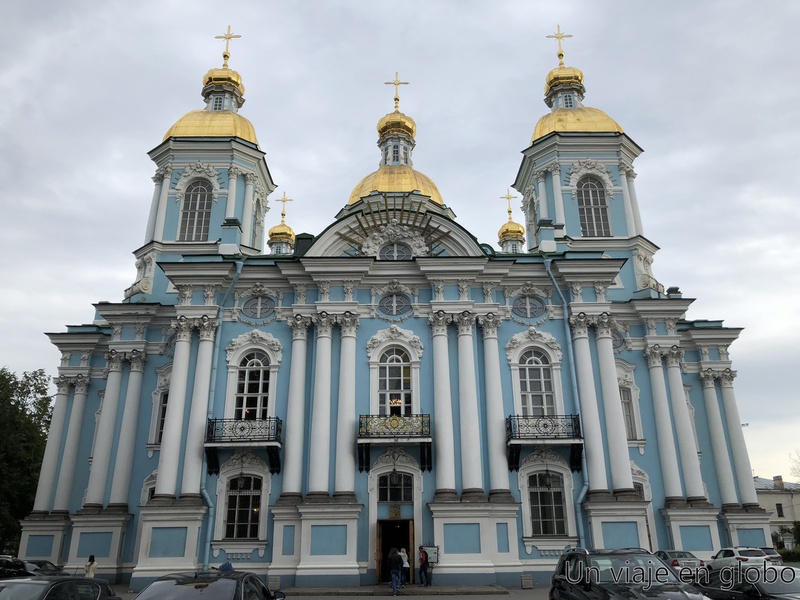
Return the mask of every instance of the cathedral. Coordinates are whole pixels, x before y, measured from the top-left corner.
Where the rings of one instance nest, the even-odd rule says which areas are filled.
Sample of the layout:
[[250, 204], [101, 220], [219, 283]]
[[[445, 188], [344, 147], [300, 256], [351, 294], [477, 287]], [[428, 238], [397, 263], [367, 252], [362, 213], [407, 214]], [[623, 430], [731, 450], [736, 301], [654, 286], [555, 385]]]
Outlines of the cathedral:
[[[758, 504], [737, 407], [729, 348], [741, 331], [714, 320], [686, 320], [691, 300], [657, 282], [651, 267], [658, 247], [646, 237], [638, 205], [655, 199], [637, 197], [633, 164], [642, 150], [609, 114], [586, 105], [583, 71], [565, 64], [560, 27], [556, 33], [558, 65], [545, 76], [543, 115], [531, 117], [532, 137], [506, 198], [509, 219], [498, 218], [498, 239], [479, 241], [457, 221], [464, 200], [451, 204], [413, 162], [417, 123], [400, 110], [400, 79], [394, 74], [394, 110], [377, 120], [378, 169], [360, 179], [323, 232], [295, 234], [285, 191], [280, 198], [252, 124], [239, 112], [244, 102], [243, 77], [229, 66], [228, 29], [222, 67], [209, 69], [202, 81], [203, 106], [179, 118], [149, 155], [155, 164], [154, 187], [142, 246], [134, 251], [137, 276], [118, 302], [99, 302], [93, 322], [48, 335], [61, 354], [53, 416], [32, 513], [23, 522], [20, 557], [51, 560], [72, 572], [94, 554], [100, 576], [138, 589], [165, 573], [215, 567], [225, 562], [259, 574], [274, 587], [353, 586], [387, 581], [386, 555], [391, 547], [406, 548], [415, 567], [420, 545], [430, 554], [435, 584], [496, 584], [512, 587], [549, 578], [559, 555], [570, 547], [684, 549], [706, 558], [724, 545], [768, 545], [768, 515]], [[269, 201], [281, 203], [280, 222], [267, 218]], [[514, 221], [513, 199], [520, 199], [521, 223]]]

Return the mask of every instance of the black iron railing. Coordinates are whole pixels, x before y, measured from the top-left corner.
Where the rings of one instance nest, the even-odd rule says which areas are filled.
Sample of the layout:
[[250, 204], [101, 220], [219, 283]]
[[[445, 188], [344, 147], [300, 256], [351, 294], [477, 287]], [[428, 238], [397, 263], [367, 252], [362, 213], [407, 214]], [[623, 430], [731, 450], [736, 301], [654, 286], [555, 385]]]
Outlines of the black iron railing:
[[276, 417], [271, 417], [266, 419], [245, 420], [229, 419], [209, 419], [207, 429], [206, 442], [228, 443], [245, 442], [282, 442], [282, 420]]
[[520, 416], [515, 414], [506, 418], [506, 432], [507, 440], [575, 439], [582, 439], [579, 415]]
[[412, 415], [359, 415], [359, 438], [418, 437], [430, 437], [430, 414], [416, 414]]

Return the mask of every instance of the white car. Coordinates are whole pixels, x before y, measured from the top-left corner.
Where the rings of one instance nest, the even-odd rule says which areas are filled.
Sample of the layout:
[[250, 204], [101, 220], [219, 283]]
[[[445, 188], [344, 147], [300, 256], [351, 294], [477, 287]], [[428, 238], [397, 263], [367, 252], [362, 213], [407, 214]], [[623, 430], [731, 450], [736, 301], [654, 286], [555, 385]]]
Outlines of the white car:
[[765, 564], [770, 564], [770, 559], [762, 549], [755, 547], [738, 546], [734, 547], [721, 548], [706, 564], [707, 568], [712, 571], [725, 567], [733, 567], [739, 564], [743, 567], [761, 567]]

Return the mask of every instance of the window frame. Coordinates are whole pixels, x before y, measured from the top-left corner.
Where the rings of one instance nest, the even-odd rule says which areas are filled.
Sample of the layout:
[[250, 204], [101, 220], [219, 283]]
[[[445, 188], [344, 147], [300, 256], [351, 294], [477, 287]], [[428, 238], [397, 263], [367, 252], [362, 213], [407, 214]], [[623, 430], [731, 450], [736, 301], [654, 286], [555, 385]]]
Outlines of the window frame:
[[[620, 400], [623, 412], [623, 418], [625, 415], [625, 403], [623, 400], [622, 390], [627, 390], [630, 395], [630, 408], [632, 412], [631, 418], [633, 422], [635, 437], [627, 439], [628, 446], [638, 448], [641, 455], [643, 454], [646, 443], [643, 431], [640, 404], [640, 389], [636, 386], [634, 373], [636, 365], [632, 364], [620, 359], [616, 359], [615, 362], [616, 367], [618, 388], [620, 391]], [[628, 429], [626, 423], [626, 438], [628, 435]]]
[[[578, 180], [576, 185], [579, 221], [582, 237], [612, 237], [612, 232], [610, 214], [609, 194], [603, 181], [594, 175], [584, 175]], [[595, 187], [589, 189], [588, 185], [592, 183]]]
[[156, 369], [157, 379], [156, 385], [151, 396], [152, 400], [151, 419], [147, 445], [149, 458], [153, 456], [153, 451], [160, 448], [161, 440], [161, 434], [163, 434], [163, 423], [160, 419], [162, 412], [165, 414], [169, 392], [171, 376], [172, 362], [160, 368]]
[[369, 361], [370, 383], [370, 414], [375, 415], [380, 414], [380, 359], [390, 347], [396, 347], [405, 351], [409, 358], [411, 370], [411, 414], [420, 414], [420, 364], [423, 351], [420, 339], [411, 331], [393, 325], [388, 328], [377, 332], [369, 341], [367, 345]]
[[[410, 416], [413, 412], [413, 379], [411, 358], [408, 352], [400, 345], [390, 345], [381, 354], [378, 360], [378, 414], [382, 416], [397, 414], [394, 408], [392, 395], [399, 395], [401, 403], [398, 416]], [[398, 380], [398, 377], [392, 375], [391, 371], [399, 368], [401, 372], [399, 379], [404, 386], [407, 382], [408, 387], [403, 387], [396, 389], [383, 385], [388, 381]], [[391, 357], [398, 357], [397, 351], [403, 353], [405, 360], [399, 363], [391, 360], [383, 360], [392, 352], [396, 352]]]
[[[272, 373], [269, 356], [263, 349], [251, 349], [240, 358], [236, 373], [237, 378], [234, 402], [234, 420], [264, 420], [268, 418], [271, 401], [274, 396], [270, 394], [270, 384]], [[247, 414], [250, 409], [248, 402], [251, 398], [256, 398], [255, 414], [254, 418], [248, 418]], [[253, 383], [258, 384], [258, 391], [253, 392], [249, 389]], [[260, 367], [255, 367], [252, 363], [257, 359], [260, 363]], [[266, 376], [266, 392], [263, 388], [263, 384]], [[256, 379], [250, 376], [255, 373], [259, 373]], [[240, 388], [244, 385], [244, 389]]]
[[514, 402], [514, 414], [523, 416], [522, 403], [523, 392], [521, 388], [520, 371], [520, 360], [527, 351], [534, 350], [538, 351], [548, 358], [551, 372], [552, 392], [554, 398], [553, 415], [564, 415], [565, 413], [562, 383], [561, 353], [548, 345], [548, 340], [553, 337], [537, 331], [538, 339], [530, 339], [529, 331], [518, 334], [512, 340], [519, 339], [518, 336], [523, 336], [522, 342], [510, 349], [507, 345], [507, 357], [511, 371], [512, 387]]
[[[208, 242], [210, 235], [211, 219], [214, 201], [214, 185], [205, 178], [193, 178], [186, 186], [181, 195], [181, 204], [179, 218], [177, 242]], [[192, 198], [196, 188], [201, 185], [205, 187], [202, 198]], [[202, 208], [189, 205], [191, 202], [204, 203]], [[198, 226], [198, 215], [201, 222]], [[192, 221], [187, 220], [191, 215]]]
[[269, 375], [266, 418], [275, 417], [278, 377], [282, 356], [281, 343], [269, 333], [255, 329], [247, 333], [243, 334], [231, 342], [227, 349], [228, 373], [224, 419], [235, 419], [238, 390], [240, 364], [243, 358], [252, 352], [257, 351], [263, 352], [269, 359], [268, 371]]

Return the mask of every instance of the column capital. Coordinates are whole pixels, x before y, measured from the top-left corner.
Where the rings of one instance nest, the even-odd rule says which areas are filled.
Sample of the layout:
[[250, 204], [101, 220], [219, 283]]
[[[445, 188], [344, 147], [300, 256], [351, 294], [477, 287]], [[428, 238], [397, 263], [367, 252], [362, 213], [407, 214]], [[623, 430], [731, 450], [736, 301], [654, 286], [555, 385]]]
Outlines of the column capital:
[[648, 366], [651, 367], [661, 366], [662, 364], [663, 351], [660, 345], [656, 344], [651, 346], [647, 346], [643, 351], [644, 355], [648, 362]]
[[228, 170], [229, 177], [235, 177], [242, 174], [244, 171], [240, 168], [234, 165], [232, 165]]
[[86, 394], [88, 389], [89, 381], [87, 377], [82, 374], [78, 374], [72, 379], [71, 383], [73, 384], [76, 394]]
[[483, 331], [483, 335], [484, 339], [497, 338], [497, 335], [501, 320], [498, 316], [493, 313], [489, 313], [478, 317], [478, 322]]
[[146, 362], [147, 358], [145, 354], [139, 350], [134, 349], [127, 355], [127, 359], [131, 362], [131, 371], [142, 372], [145, 361]]
[[317, 330], [317, 337], [331, 337], [332, 333], [332, 328], [335, 323], [335, 318], [324, 311], [323, 311], [311, 317], [311, 319]]
[[107, 363], [106, 367], [107, 371], [120, 371], [122, 367], [122, 363], [125, 358], [124, 354], [117, 351], [118, 350], [111, 349], [105, 355]]
[[721, 383], [722, 387], [733, 387], [733, 381], [737, 374], [737, 372], [728, 368], [727, 368], [720, 372], [719, 371], [719, 376]]
[[53, 381], [56, 386], [58, 394], [67, 394], [70, 386], [72, 382], [72, 378], [64, 375], [60, 375], [59, 377], [53, 379]]
[[699, 375], [704, 388], [710, 388], [715, 386], [715, 380], [719, 378], [719, 373], [712, 369], [708, 368], [700, 371]]
[[171, 328], [176, 332], [177, 340], [180, 341], [190, 341], [194, 324], [191, 320], [184, 315], [182, 315], [171, 322]]
[[433, 331], [433, 335], [446, 335], [447, 331], [447, 326], [453, 321], [452, 316], [446, 313], [442, 309], [429, 315], [429, 323]]
[[588, 337], [588, 329], [591, 324], [591, 318], [582, 312], [572, 316], [568, 319], [573, 333], [573, 338]]
[[598, 338], [612, 337], [613, 330], [615, 329], [616, 323], [613, 317], [608, 312], [604, 312], [592, 318], [591, 323], [596, 327], [596, 334]]
[[287, 320], [287, 324], [292, 331], [293, 335], [293, 340], [306, 340], [308, 329], [311, 323], [311, 318], [296, 313], [293, 318]]
[[246, 173], [245, 174], [245, 179], [247, 184], [249, 185], [253, 185], [257, 178], [254, 172], [248, 172]]
[[156, 183], [160, 182], [167, 178], [171, 175], [172, 168], [168, 166], [164, 166], [156, 170], [155, 174], [151, 179]]
[[469, 311], [463, 311], [452, 318], [457, 323], [459, 335], [472, 335], [473, 326], [474, 326], [476, 318], [475, 314]]
[[196, 326], [199, 331], [200, 339], [202, 341], [213, 341], [218, 324], [218, 320], [210, 317], [208, 315], [204, 315], [196, 320]]
[[672, 367], [679, 366], [682, 359], [685, 353], [679, 346], [673, 345], [670, 349], [665, 352], [665, 354], [667, 361], [667, 365]]
[[355, 337], [357, 328], [359, 324], [359, 316], [347, 310], [346, 312], [336, 317], [336, 321], [339, 325], [341, 329], [341, 335], [343, 336]]

